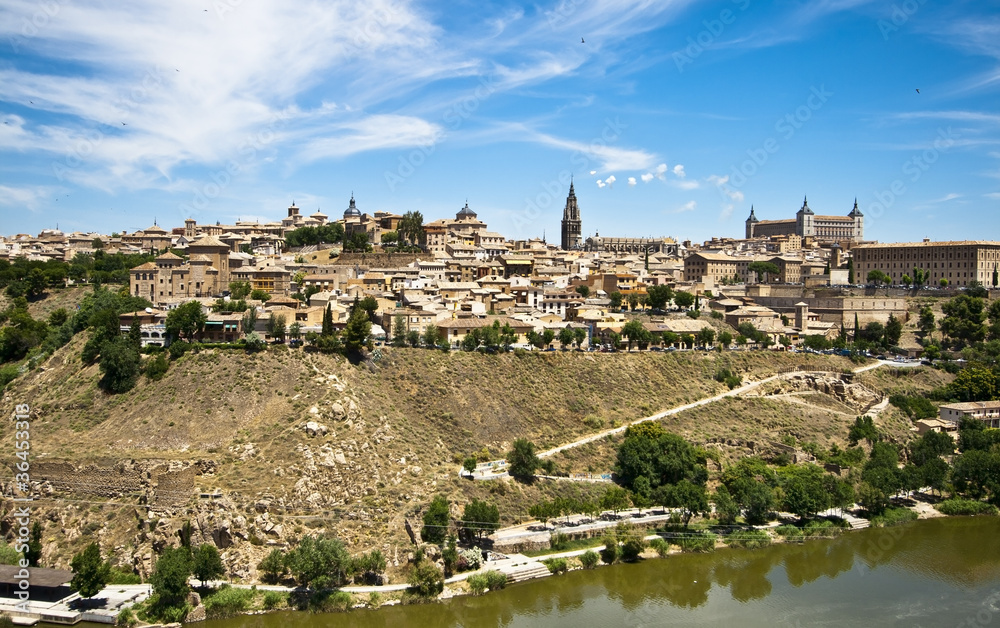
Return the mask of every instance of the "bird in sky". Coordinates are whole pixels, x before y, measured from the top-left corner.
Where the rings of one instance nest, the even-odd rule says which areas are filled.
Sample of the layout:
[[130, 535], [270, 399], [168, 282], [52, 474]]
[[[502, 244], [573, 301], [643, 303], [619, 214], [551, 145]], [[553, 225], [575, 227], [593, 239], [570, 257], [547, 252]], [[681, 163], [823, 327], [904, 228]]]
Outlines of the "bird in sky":
[[585, 41], [583, 37], [581, 37], [581, 43], [585, 43]]
[[918, 88], [917, 87], [916, 91], [919, 95], [920, 92], [920, 89]]
[[123, 126], [127, 126], [127, 124], [123, 122], [122, 123]]

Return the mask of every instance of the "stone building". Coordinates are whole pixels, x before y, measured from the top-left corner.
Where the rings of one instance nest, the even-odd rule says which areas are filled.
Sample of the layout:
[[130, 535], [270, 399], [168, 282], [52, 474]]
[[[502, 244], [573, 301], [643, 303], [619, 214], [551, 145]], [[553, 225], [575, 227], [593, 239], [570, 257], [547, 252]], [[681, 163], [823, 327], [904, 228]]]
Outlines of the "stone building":
[[914, 269], [919, 268], [930, 273], [926, 284], [937, 284], [945, 278], [951, 286], [967, 286], [969, 282], [975, 280], [988, 287], [995, 287], [998, 283], [1000, 267], [1000, 241], [955, 241], [933, 242], [926, 238], [923, 242], [908, 243], [862, 244], [852, 250], [856, 281], [863, 282], [871, 270], [879, 270], [889, 275], [893, 284], [901, 284], [903, 275], [913, 277]]
[[187, 261], [170, 252], [161, 255], [153, 261], [130, 269], [130, 294], [146, 298], [155, 304], [176, 299], [219, 295], [228, 288], [231, 277], [229, 262], [230, 247], [214, 236], [205, 236], [189, 244], [188, 249], [189, 257]]
[[799, 236], [803, 238], [811, 237], [817, 240], [839, 242], [843, 241], [858, 242], [863, 241], [864, 227], [864, 216], [858, 207], [856, 199], [852, 211], [846, 216], [816, 215], [805, 200], [794, 219], [770, 220], [759, 220], [756, 216], [753, 206], [745, 225], [745, 239], [780, 236]]

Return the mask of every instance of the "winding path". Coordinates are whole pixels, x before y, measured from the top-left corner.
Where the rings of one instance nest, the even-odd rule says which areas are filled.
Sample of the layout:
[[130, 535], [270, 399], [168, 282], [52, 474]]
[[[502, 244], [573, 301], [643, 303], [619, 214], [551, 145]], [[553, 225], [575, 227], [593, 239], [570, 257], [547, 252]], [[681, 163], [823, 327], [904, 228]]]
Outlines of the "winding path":
[[[649, 416], [637, 419], [618, 427], [582, 437], [574, 441], [538, 453], [538, 458], [545, 458], [570, 449], [605, 438], [610, 435], [622, 433], [630, 426], [649, 421], [654, 421], [727, 398], [743, 395], [767, 383], [800, 375], [820, 375], [836, 373], [832, 371], [800, 371], [796, 370], [776, 374], [763, 379], [747, 383], [737, 388], [663, 411]], [[856, 368], [852, 372], [856, 374], [884, 366], [891, 366], [899, 368], [919, 367], [921, 363], [912, 361], [902, 362], [879, 360], [872, 364]], [[495, 473], [482, 473], [477, 472], [472, 476], [476, 480], [497, 479], [508, 476], [507, 472]], [[505, 459], [486, 464], [501, 466]], [[458, 472], [460, 476], [467, 477], [467, 473], [460, 467]], [[885, 409], [883, 405], [877, 410]]]

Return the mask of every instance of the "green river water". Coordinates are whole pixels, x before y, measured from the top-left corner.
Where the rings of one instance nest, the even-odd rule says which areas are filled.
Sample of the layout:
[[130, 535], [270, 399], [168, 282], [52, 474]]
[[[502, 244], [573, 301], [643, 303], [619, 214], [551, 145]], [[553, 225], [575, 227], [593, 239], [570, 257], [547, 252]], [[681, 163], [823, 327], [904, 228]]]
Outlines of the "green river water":
[[889, 529], [871, 529], [847, 534], [837, 539], [775, 546], [752, 551], [722, 549], [707, 555], [688, 554], [565, 574], [519, 584], [479, 597], [458, 597], [441, 603], [390, 607], [333, 614], [287, 612], [206, 622], [203, 628], [316, 628], [334, 626], [377, 628], [476, 626], [543, 626], [547, 628], [603, 626], [729, 625], [736, 626], [1000, 626], [1000, 519], [995, 517], [928, 519]]

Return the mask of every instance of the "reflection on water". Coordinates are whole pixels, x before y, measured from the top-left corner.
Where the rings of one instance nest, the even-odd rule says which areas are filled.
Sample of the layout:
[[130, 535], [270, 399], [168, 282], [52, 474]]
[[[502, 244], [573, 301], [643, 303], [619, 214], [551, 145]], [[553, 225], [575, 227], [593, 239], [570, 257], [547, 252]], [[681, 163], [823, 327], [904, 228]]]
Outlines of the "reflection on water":
[[513, 586], [500, 592], [479, 597], [461, 597], [441, 603], [328, 615], [285, 613], [210, 622], [204, 628], [318, 628], [322, 626], [396, 627], [403, 626], [593, 626], [739, 623], [744, 625], [855, 625], [878, 624], [921, 625], [959, 624], [963, 617], [989, 616], [1000, 626], [1000, 522], [995, 518], [953, 518], [921, 521], [891, 529], [871, 529], [828, 540], [773, 546], [759, 550], [721, 550], [709, 555], [677, 555], [664, 559], [576, 572]]

